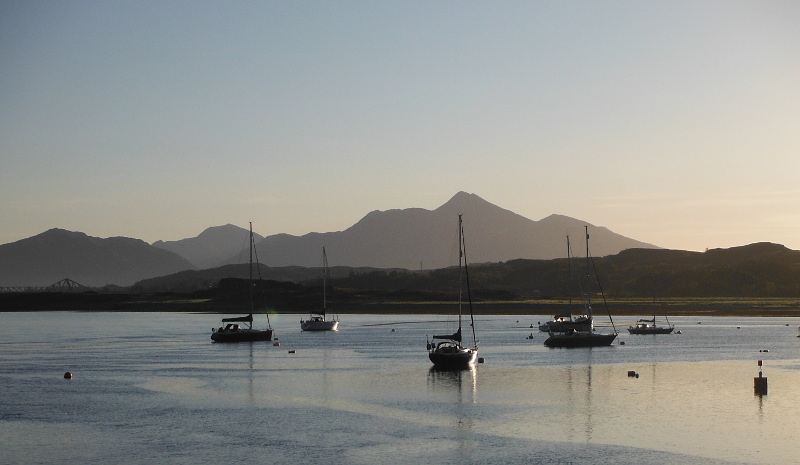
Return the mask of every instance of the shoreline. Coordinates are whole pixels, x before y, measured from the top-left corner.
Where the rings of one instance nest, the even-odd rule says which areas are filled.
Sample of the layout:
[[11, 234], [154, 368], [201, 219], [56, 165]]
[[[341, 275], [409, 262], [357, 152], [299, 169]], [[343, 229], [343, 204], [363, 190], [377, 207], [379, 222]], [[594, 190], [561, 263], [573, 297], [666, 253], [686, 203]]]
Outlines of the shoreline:
[[[228, 314], [241, 314], [246, 307], [240, 303], [178, 294], [100, 294], [78, 293], [0, 293], [0, 312], [75, 311], [120, 312], [178, 312]], [[637, 298], [615, 298], [594, 301], [592, 313], [601, 318], [610, 314], [612, 318], [620, 316], [668, 317], [681, 316], [800, 317], [800, 298], [761, 298], [718, 297], [714, 298], [667, 298], [658, 300]], [[328, 314], [454, 314], [459, 310], [457, 304], [449, 301], [380, 300], [374, 298], [330, 300]], [[581, 304], [558, 299], [473, 301], [472, 308], [475, 315], [552, 315], [569, 313], [578, 314], [584, 312]], [[284, 299], [257, 305], [255, 313], [305, 314], [316, 308], [305, 299]]]

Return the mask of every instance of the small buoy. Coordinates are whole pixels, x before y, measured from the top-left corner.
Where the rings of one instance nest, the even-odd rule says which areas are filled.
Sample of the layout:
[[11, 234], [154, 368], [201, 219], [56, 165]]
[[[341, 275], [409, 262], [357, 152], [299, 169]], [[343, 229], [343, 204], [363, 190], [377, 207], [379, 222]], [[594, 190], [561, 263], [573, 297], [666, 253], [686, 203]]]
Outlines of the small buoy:
[[393, 328], [392, 327], [391, 332], [395, 333], [393, 332], [395, 332], [397, 331]]
[[65, 371], [64, 378], [67, 379], [72, 379], [72, 373], [68, 371], [66, 373]]
[[280, 342], [274, 342], [273, 346], [280, 346]]
[[294, 354], [297, 352], [294, 350], [288, 350], [288, 353], [290, 354]]
[[683, 333], [679, 330], [675, 333], [677, 334], [681, 334]]
[[761, 369], [762, 365], [762, 360], [758, 360], [758, 364], [759, 370], [758, 377], [754, 378], [754, 395], [767, 395], [768, 391], [768, 387], [767, 378], [763, 376]]
[[479, 357], [478, 359], [478, 363], [484, 363], [484, 361], [485, 361], [483, 357]]

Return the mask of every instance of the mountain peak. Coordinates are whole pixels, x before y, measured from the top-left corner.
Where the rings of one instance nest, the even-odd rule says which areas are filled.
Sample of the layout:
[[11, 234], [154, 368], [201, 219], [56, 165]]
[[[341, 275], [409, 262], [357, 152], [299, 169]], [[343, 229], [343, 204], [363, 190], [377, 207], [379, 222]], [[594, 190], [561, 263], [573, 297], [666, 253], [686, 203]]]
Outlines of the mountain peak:
[[[208, 227], [196, 237], [183, 239], [175, 241], [156, 241], [152, 245], [158, 248], [170, 251], [182, 256], [198, 268], [207, 268], [219, 265], [232, 256], [237, 255], [249, 249], [249, 230], [232, 224]], [[254, 232], [253, 237], [256, 243], [264, 238]]]
[[[572, 234], [581, 237], [586, 222], [559, 215], [550, 216], [550, 221], [537, 222], [486, 201], [476, 194], [460, 191], [439, 207], [433, 210], [414, 208], [372, 211], [345, 231], [311, 234], [303, 236], [269, 236], [257, 244], [262, 263], [271, 266], [318, 266], [318, 251], [323, 245], [327, 247], [328, 257], [338, 265], [383, 268], [430, 269], [452, 266], [452, 250], [457, 215], [463, 214], [465, 228], [468, 232], [471, 262], [475, 263], [504, 261], [521, 258], [536, 259], [560, 258], [564, 256], [564, 236]], [[631, 247], [655, 247], [588, 224], [596, 240], [592, 247], [597, 256], [610, 255]]]
[[59, 228], [52, 228], [48, 230], [33, 237], [47, 238], [54, 237], [70, 237], [74, 238], [81, 237], [88, 237], [85, 233], [81, 232], [70, 231], [65, 229]]
[[475, 194], [464, 192], [466, 191], [460, 191], [444, 204], [433, 211], [460, 209], [469, 209], [479, 206], [493, 205], [482, 198]]

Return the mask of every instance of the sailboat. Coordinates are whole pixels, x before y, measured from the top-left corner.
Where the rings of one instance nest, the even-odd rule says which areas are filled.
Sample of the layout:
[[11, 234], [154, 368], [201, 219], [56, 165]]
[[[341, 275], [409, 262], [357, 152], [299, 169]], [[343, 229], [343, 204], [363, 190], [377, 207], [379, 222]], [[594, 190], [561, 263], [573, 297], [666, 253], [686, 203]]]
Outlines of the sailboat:
[[[564, 314], [556, 314], [553, 319], [543, 324], [539, 325], [540, 332], [566, 332], [574, 330], [583, 331], [591, 331], [593, 318], [586, 314], [574, 316], [570, 313]], [[571, 264], [572, 260], [569, 236], [567, 236], [567, 254], [568, 276], [570, 282], [572, 279]], [[572, 303], [572, 296], [570, 292], [570, 307]]]
[[635, 325], [627, 327], [630, 334], [636, 334], [640, 335], [645, 334], [671, 334], [675, 326], [670, 324], [668, 319], [665, 314], [666, 326], [658, 326], [656, 323], [656, 316], [654, 314], [652, 319], [639, 319]]
[[323, 246], [323, 302], [321, 312], [312, 312], [308, 320], [301, 319], [301, 329], [304, 331], [338, 331], [339, 322], [336, 318], [326, 319], [327, 309], [326, 295], [327, 287], [327, 280], [329, 276], [329, 270], [325, 248]]
[[[433, 341], [428, 341], [427, 345], [430, 361], [438, 368], [468, 368], [476, 362], [478, 353], [478, 342], [476, 338], [470, 290], [463, 228], [462, 215], [458, 214], [459, 266], [458, 330], [454, 333], [446, 335], [433, 335]], [[462, 285], [465, 281], [470, 317], [470, 327], [472, 331], [472, 347], [462, 346], [462, 313], [463, 300]], [[437, 344], [436, 340], [443, 340]]]
[[253, 263], [254, 239], [252, 228], [252, 223], [250, 223], [250, 230], [249, 237], [250, 247], [249, 270], [249, 314], [241, 317], [223, 318], [222, 321], [226, 326], [213, 330], [211, 337], [212, 341], [224, 343], [262, 341], [268, 341], [272, 340], [273, 330], [269, 321], [269, 315], [267, 315], [268, 328], [264, 329], [253, 329], [253, 322], [254, 305], [253, 292]]
[[[600, 334], [595, 332], [592, 320], [592, 327], [588, 330], [571, 330], [561, 333], [551, 332], [548, 338], [544, 343], [547, 347], [562, 347], [566, 348], [577, 347], [588, 347], [609, 346], [617, 336], [616, 332], [608, 334]], [[585, 293], [586, 298], [585, 302], [586, 314], [591, 320], [592, 314], [590, 284], [590, 268], [589, 241], [588, 226], [585, 226], [586, 246], [586, 261], [587, 287]]]

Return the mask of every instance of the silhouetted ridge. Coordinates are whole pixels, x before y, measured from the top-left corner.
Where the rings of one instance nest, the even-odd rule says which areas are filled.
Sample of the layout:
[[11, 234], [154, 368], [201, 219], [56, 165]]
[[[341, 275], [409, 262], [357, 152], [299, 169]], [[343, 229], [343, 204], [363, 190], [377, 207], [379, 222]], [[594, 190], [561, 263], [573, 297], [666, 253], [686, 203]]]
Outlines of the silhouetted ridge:
[[113, 237], [105, 239], [89, 236], [83, 233], [54, 228], [36, 236], [0, 246], [0, 283], [4, 286], [47, 286], [63, 279], [68, 278], [87, 286], [97, 287], [112, 284], [127, 286], [143, 278], [161, 275], [192, 268], [191, 264], [177, 254], [153, 247], [141, 240], [122, 237]]

